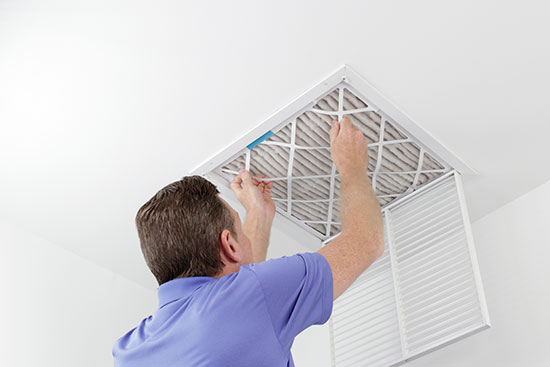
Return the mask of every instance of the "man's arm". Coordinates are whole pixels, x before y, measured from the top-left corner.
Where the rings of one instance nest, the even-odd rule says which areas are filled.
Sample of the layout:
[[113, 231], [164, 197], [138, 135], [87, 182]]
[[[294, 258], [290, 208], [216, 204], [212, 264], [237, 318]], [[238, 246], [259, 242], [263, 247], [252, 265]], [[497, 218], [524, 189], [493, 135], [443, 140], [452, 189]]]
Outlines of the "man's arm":
[[[248, 171], [241, 169], [231, 184], [231, 188], [235, 194], [237, 198], [246, 209], [246, 218], [243, 225], [243, 231], [251, 242], [254, 263], [265, 262], [267, 250], [269, 244], [270, 232], [275, 213], [275, 205], [271, 197], [271, 191], [273, 184], [271, 181], [260, 181], [252, 177]], [[260, 178], [268, 178], [265, 176], [257, 175]]]
[[247, 210], [246, 217], [243, 227], [243, 231], [250, 240], [251, 242], [254, 263], [262, 262], [266, 260], [267, 249], [269, 245], [270, 232], [273, 219], [269, 214], [265, 214], [263, 210]]
[[370, 180], [367, 175], [368, 161], [368, 146], [362, 132], [353, 126], [350, 119], [345, 117], [340, 124], [334, 122], [330, 133], [331, 143], [331, 154], [340, 174], [341, 181], [342, 231], [340, 235], [322, 248], [318, 252], [324, 256], [332, 269], [333, 277], [333, 298], [335, 299], [347, 289], [367, 267], [380, 257], [384, 250], [384, 241], [383, 228], [380, 207], [372, 188]]

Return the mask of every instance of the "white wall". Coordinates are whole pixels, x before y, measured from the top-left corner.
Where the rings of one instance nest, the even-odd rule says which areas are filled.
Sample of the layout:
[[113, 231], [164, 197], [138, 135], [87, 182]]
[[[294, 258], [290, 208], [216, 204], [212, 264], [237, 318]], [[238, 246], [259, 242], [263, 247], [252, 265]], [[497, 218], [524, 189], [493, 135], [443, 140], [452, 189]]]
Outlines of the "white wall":
[[85, 367], [112, 366], [111, 348], [115, 340], [156, 309], [157, 299], [154, 291], [143, 287], [61, 248], [11, 225], [0, 223], [0, 240], [2, 251], [0, 258], [0, 288], [2, 292], [0, 311], [2, 322], [0, 329], [0, 365], [13, 367], [26, 366]]
[[486, 295], [492, 328], [472, 337], [456, 343], [408, 364], [412, 367], [469, 366], [492, 366], [507, 367], [526, 366], [533, 367], [550, 365], [550, 191], [550, 181], [473, 223], [473, 231], [479, 260], [479, 264]]

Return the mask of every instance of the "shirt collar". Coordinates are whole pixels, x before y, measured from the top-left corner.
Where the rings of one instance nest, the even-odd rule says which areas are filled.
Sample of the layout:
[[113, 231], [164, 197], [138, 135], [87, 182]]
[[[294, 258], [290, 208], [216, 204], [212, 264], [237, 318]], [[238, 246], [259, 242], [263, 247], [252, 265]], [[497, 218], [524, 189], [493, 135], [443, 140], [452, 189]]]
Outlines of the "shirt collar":
[[197, 289], [209, 282], [217, 279], [217, 278], [205, 276], [195, 276], [197, 277], [180, 278], [174, 279], [162, 284], [158, 289], [159, 308], [175, 300], [188, 297]]

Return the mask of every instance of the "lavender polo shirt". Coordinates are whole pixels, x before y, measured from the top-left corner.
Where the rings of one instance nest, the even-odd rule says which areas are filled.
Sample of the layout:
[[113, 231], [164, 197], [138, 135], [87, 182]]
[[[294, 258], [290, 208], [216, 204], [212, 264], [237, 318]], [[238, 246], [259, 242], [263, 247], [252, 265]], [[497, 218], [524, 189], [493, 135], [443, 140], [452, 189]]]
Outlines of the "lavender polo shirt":
[[303, 253], [239, 267], [239, 271], [218, 279], [205, 276], [175, 279], [161, 285], [158, 290], [159, 306], [155, 313], [144, 320], [116, 342], [113, 348], [114, 367], [201, 367], [205, 366], [236, 367], [274, 367], [295, 366], [290, 351], [295, 336], [311, 325], [326, 323], [332, 311], [333, 299], [333, 280], [330, 266], [324, 257], [317, 253]]

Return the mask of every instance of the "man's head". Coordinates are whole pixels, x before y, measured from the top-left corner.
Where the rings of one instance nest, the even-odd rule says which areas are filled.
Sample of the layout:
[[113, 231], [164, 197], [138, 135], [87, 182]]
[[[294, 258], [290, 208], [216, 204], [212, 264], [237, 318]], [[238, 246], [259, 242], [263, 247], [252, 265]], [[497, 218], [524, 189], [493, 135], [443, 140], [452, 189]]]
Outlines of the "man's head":
[[172, 183], [162, 189], [140, 208], [136, 216], [136, 224], [143, 254], [147, 264], [160, 285], [170, 280], [180, 277], [207, 276], [219, 276], [237, 271], [239, 266], [252, 262], [252, 254], [250, 241], [242, 230], [242, 226], [238, 213], [226, 202], [218, 196], [219, 192], [214, 184], [200, 176], [187, 176], [180, 180]]

